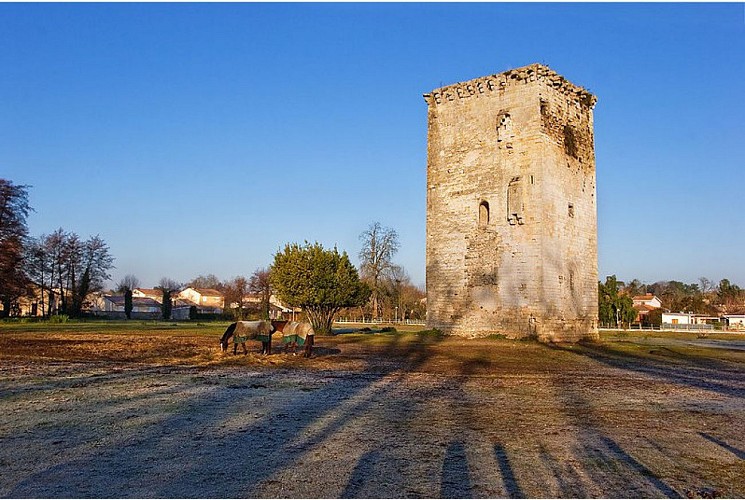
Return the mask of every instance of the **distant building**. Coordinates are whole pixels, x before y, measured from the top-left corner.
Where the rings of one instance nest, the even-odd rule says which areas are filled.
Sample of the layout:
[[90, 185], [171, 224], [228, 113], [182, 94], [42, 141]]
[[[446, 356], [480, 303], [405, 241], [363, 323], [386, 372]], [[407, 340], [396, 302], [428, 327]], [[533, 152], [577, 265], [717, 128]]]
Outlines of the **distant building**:
[[721, 319], [719, 316], [715, 316], [702, 314], [693, 314], [691, 319], [693, 324], [699, 325], [708, 324], [715, 324], [721, 321]]
[[198, 314], [222, 314], [224, 306], [224, 295], [217, 290], [213, 289], [188, 287], [177, 294], [177, 298], [197, 307]]
[[171, 318], [169, 319], [176, 320], [187, 320], [191, 318], [191, 313], [192, 307], [198, 311], [197, 305], [190, 301], [182, 299], [176, 298], [172, 300]]
[[159, 303], [162, 303], [162, 290], [158, 289], [146, 288], [139, 288], [139, 287], [132, 290], [132, 294], [133, 298], [138, 297], [149, 298], [154, 300]]
[[653, 309], [657, 309], [662, 307], [661, 300], [652, 294], [646, 294], [644, 295], [639, 295], [632, 298], [634, 306], [641, 306], [643, 305]]
[[646, 317], [650, 312], [661, 308], [661, 300], [652, 294], [645, 294], [632, 297], [633, 303], [633, 308], [638, 312], [634, 322], [639, 323], [646, 323]]
[[[116, 295], [104, 295], [97, 298], [90, 306], [89, 312], [94, 315], [122, 319], [126, 318], [125, 305], [125, 297]], [[131, 319], [158, 319], [161, 315], [161, 304], [153, 299], [146, 297], [133, 297]]]
[[662, 313], [662, 324], [665, 325], [667, 324], [672, 325], [687, 325], [694, 324], [693, 319], [694, 314], [688, 313]]
[[[58, 314], [61, 306], [61, 300], [62, 294], [59, 288], [55, 288], [51, 290], [45, 287], [42, 294], [42, 288], [37, 284], [33, 283], [27, 288], [27, 294], [18, 298], [12, 305], [10, 315], [16, 316], [35, 317], [48, 316], [54, 314]], [[65, 290], [65, 294], [68, 301], [71, 301], [72, 294], [69, 290]]]
[[[296, 317], [295, 315], [302, 312], [302, 308], [291, 308], [280, 301], [273, 293], [269, 298], [269, 313], [270, 319], [279, 319], [288, 318], [292, 319]], [[242, 301], [244, 309], [250, 312], [256, 312], [261, 310], [262, 304], [262, 298], [261, 294], [254, 294], [250, 293], [243, 296]], [[239, 306], [237, 302], [234, 302], [229, 305], [231, 309], [237, 309]]]
[[732, 314], [728, 315], [723, 315], [722, 319], [725, 323], [728, 329], [735, 329], [739, 330], [741, 329], [745, 329], [745, 314]]

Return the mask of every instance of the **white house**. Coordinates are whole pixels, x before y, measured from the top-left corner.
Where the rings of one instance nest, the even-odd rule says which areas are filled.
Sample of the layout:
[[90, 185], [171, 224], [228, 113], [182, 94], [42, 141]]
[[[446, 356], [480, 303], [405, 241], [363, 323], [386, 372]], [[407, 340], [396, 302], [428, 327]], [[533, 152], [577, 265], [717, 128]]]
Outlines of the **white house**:
[[138, 297], [145, 298], [149, 298], [154, 300], [159, 303], [163, 302], [162, 301], [162, 291], [158, 289], [142, 288], [139, 287], [132, 290], [132, 294], [133, 298]]
[[188, 287], [177, 294], [177, 298], [185, 301], [198, 307], [198, 313], [217, 314], [222, 314], [224, 306], [224, 295], [218, 291], [213, 289], [209, 289]]
[[693, 324], [693, 314], [689, 313], [662, 313], [662, 324], [677, 325], [686, 325]]
[[701, 314], [693, 314], [691, 319], [693, 324], [701, 325], [708, 324], [715, 324], [717, 323], [722, 319], [718, 316], [714, 316]]
[[[161, 309], [160, 304], [152, 299], [143, 297], [132, 297], [132, 313], [160, 313]], [[103, 310], [106, 312], [125, 312], [125, 298], [122, 296], [103, 296]]]
[[[91, 305], [89, 311], [94, 315], [112, 318], [125, 318], [125, 296], [102, 295], [95, 300]], [[133, 297], [131, 317], [134, 319], [158, 319], [161, 315], [161, 305], [152, 299], [144, 297]]]
[[642, 305], [657, 309], [662, 307], [661, 300], [652, 294], [646, 294], [644, 295], [635, 296], [632, 298], [634, 306], [640, 306]]
[[731, 314], [733, 315], [723, 315], [722, 318], [726, 323], [728, 328], [733, 329], [745, 329], [745, 314], [739, 315]]

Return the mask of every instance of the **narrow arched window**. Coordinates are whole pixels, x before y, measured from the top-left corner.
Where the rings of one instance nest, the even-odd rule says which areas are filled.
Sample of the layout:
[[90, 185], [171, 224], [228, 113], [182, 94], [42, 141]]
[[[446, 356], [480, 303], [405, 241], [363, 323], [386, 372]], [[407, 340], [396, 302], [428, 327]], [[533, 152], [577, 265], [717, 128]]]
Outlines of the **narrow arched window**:
[[488, 225], [489, 219], [489, 205], [487, 201], [482, 201], [479, 206], [479, 214], [478, 223], [480, 228], [484, 228]]

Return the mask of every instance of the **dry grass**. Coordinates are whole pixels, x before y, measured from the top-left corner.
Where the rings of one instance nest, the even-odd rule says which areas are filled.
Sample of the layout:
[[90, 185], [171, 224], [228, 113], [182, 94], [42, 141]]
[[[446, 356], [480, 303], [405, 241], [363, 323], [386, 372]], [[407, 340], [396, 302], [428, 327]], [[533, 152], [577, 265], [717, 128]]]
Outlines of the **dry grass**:
[[745, 352], [627, 337], [577, 345], [554, 345], [495, 339], [472, 340], [401, 333], [395, 334], [353, 333], [318, 338], [313, 359], [279, 353], [261, 357], [257, 342], [248, 356], [221, 353], [216, 342], [225, 325], [184, 326], [138, 325], [134, 329], [105, 325], [82, 328], [4, 328], [0, 333], [0, 462], [0, 497], [245, 497], [609, 497], [745, 497]]

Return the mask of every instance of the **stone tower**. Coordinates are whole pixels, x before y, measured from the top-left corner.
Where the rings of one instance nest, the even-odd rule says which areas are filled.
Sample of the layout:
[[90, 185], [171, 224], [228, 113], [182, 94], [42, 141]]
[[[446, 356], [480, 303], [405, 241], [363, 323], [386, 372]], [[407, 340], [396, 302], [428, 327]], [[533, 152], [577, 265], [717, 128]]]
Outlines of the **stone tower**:
[[428, 144], [426, 254], [427, 327], [441, 329], [447, 333], [472, 336], [503, 334], [511, 338], [534, 336], [547, 341], [574, 341], [584, 338], [597, 338], [597, 223], [593, 121], [594, 96], [541, 64], [533, 65], [440, 88], [424, 96], [428, 104]]

